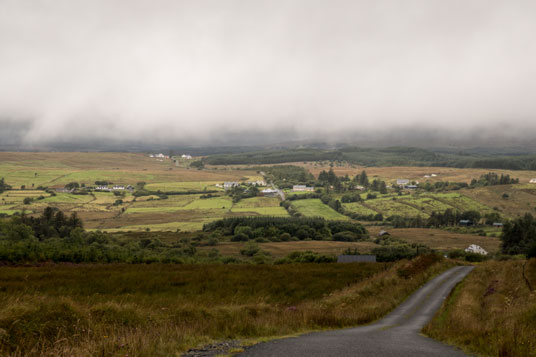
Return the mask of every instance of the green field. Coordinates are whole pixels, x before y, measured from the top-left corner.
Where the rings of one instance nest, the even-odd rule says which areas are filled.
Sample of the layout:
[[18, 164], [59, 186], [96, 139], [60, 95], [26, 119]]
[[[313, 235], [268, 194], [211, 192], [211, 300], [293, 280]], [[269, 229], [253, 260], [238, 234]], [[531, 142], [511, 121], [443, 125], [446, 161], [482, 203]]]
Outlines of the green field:
[[365, 204], [357, 202], [354, 202], [350, 203], [344, 203], [342, 204], [345, 209], [351, 212], [357, 213], [361, 215], [376, 215], [378, 212], [366, 206]]
[[302, 214], [307, 217], [321, 217], [330, 220], [349, 220], [349, 218], [339, 213], [321, 202], [320, 199], [306, 199], [304, 200], [300, 200], [292, 201], [292, 207]]
[[223, 191], [223, 188], [215, 186], [223, 182], [218, 181], [193, 181], [191, 182], [170, 182], [156, 183], [146, 184], [145, 188], [152, 191], [179, 191], [177, 192], [186, 191], [193, 191], [214, 190]]
[[420, 210], [425, 214], [429, 215], [433, 212], [443, 212], [448, 209], [453, 209], [454, 207], [436, 199], [435, 199], [433, 195], [427, 196], [412, 197], [404, 198], [400, 199], [400, 201], [408, 204]]
[[488, 206], [478, 202], [473, 199], [458, 193], [438, 193], [433, 196], [435, 199], [453, 207], [458, 210], [463, 212], [464, 211], [472, 210], [481, 212], [481, 214], [494, 212], [492, 208]]
[[392, 198], [385, 198], [369, 200], [365, 202], [367, 206], [381, 213], [384, 217], [388, 217], [396, 215], [406, 217], [414, 217], [421, 216], [425, 218], [428, 216], [421, 211], [409, 205], [399, 202], [398, 199], [394, 199], [395, 197]]

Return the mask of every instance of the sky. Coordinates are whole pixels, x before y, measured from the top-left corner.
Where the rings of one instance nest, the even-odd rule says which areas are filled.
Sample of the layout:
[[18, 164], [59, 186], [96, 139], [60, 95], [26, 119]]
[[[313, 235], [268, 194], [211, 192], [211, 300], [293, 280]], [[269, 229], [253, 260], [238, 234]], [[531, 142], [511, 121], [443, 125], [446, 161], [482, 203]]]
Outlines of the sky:
[[415, 128], [441, 129], [455, 135], [460, 127], [468, 130], [497, 129], [496, 133], [528, 133], [536, 127], [536, 2], [532, 0], [352, 0], [317, 1], [313, 0], [146, 0], [0, 0], [0, 141], [18, 141], [22, 143], [65, 142], [90, 139], [174, 141], [219, 140], [226, 135], [239, 143], [241, 133], [286, 133], [288, 137], [315, 138], [357, 132], [385, 132]]

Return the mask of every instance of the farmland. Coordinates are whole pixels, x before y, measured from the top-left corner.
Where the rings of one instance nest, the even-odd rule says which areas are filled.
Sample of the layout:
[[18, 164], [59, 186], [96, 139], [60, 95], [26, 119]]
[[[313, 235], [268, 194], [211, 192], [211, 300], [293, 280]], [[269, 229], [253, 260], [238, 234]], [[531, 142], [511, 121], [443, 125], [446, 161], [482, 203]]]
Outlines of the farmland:
[[[263, 179], [256, 171], [223, 169], [201, 170], [192, 169], [183, 165], [176, 166], [172, 160], [159, 161], [142, 154], [118, 153], [0, 153], [0, 174], [15, 190], [6, 191], [0, 195], [0, 212], [9, 215], [24, 210], [29, 213], [40, 212], [49, 204], [66, 212], [76, 212], [84, 220], [86, 228], [112, 230], [198, 230], [207, 222], [227, 216], [240, 215], [272, 215], [284, 216], [288, 213], [281, 207], [276, 199], [259, 197], [252, 201], [246, 201], [233, 204], [229, 197], [225, 196], [222, 188], [215, 186], [226, 181], [254, 181]], [[84, 195], [76, 195], [68, 193], [58, 193], [54, 196], [36, 187], [60, 188], [71, 182], [92, 186], [98, 180], [134, 186], [139, 182], [145, 182], [145, 189], [153, 191], [196, 192], [201, 193], [170, 196], [165, 199], [155, 196], [134, 197], [131, 192], [125, 192], [120, 198], [109, 192], [94, 192]], [[203, 191], [217, 192], [213, 198], [199, 199]], [[23, 200], [28, 197], [34, 200], [29, 204], [23, 204]], [[123, 203], [113, 205], [119, 198]]]
[[[176, 164], [170, 159], [157, 160], [144, 154], [124, 153], [45, 153], [0, 153], [0, 175], [13, 189], [0, 193], [0, 214], [10, 215], [23, 211], [38, 214], [48, 205], [59, 208], [67, 213], [77, 212], [88, 229], [98, 229], [112, 232], [125, 231], [195, 231], [201, 229], [204, 224], [221, 218], [239, 216], [289, 216], [289, 211], [280, 206], [280, 198], [264, 197], [254, 197], [235, 200], [224, 191], [220, 184], [227, 181], [242, 182], [264, 180], [257, 167], [245, 165], [213, 166], [200, 170], [189, 167], [189, 161], [182, 159]], [[343, 203], [342, 208], [347, 212], [367, 216], [382, 215], [384, 219], [396, 215], [404, 217], [421, 217], [425, 219], [435, 212], [441, 212], [449, 209], [463, 211], [474, 210], [484, 214], [497, 212], [506, 218], [514, 218], [529, 212], [535, 212], [536, 187], [526, 183], [534, 174], [530, 171], [494, 170], [498, 172], [510, 174], [523, 180], [521, 184], [481, 187], [444, 192], [412, 192], [377, 194], [377, 198], [368, 200], [367, 193], [361, 193], [362, 202]], [[440, 180], [469, 181], [488, 171], [479, 169], [434, 168], [426, 167], [364, 167], [336, 162], [332, 170], [338, 175], [355, 175], [366, 169], [370, 178], [384, 179], [391, 184], [400, 177], [418, 181], [428, 180], [434, 182]], [[58, 192], [53, 195], [50, 191], [72, 182], [88, 186], [93, 185], [97, 181], [106, 181], [114, 184], [135, 186], [141, 182], [149, 194], [142, 196], [135, 196], [132, 191], [124, 191], [119, 197], [109, 192], [90, 192], [86, 194], [77, 194]], [[315, 198], [294, 200], [290, 205], [295, 212], [307, 217], [321, 217], [332, 220], [349, 220], [348, 216]], [[295, 164], [305, 168], [315, 175], [330, 167], [325, 162]], [[308, 194], [285, 189], [287, 196]], [[340, 200], [342, 194], [332, 193], [333, 197]], [[211, 192], [210, 197], [202, 198], [205, 192]], [[26, 205], [23, 199], [30, 199]], [[49, 188], [48, 192], [41, 188]], [[163, 196], [167, 192], [174, 193]]]
[[308, 199], [304, 200], [295, 201], [291, 204], [298, 212], [307, 217], [321, 217], [326, 219], [337, 220], [348, 220], [348, 217], [342, 215], [328, 206], [324, 204], [318, 199]]

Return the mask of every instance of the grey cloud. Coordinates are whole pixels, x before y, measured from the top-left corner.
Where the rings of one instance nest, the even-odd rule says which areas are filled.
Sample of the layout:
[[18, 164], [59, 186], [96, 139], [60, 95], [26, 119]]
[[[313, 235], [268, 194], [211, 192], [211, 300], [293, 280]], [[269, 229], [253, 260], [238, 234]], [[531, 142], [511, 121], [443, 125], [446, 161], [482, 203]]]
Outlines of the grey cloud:
[[297, 138], [312, 138], [351, 132], [402, 129], [414, 126], [430, 128], [459, 126], [470, 129], [507, 125], [518, 131], [535, 127], [536, 99], [536, 45], [532, 39], [536, 29], [534, 1], [463, 0], [289, 1], [202, 0], [198, 1], [66, 0], [1, 0], [0, 5], [0, 116], [0, 123], [18, 123], [22, 140], [28, 143], [77, 140], [77, 138], [190, 140], [217, 137], [220, 132], [281, 131], [295, 134]]

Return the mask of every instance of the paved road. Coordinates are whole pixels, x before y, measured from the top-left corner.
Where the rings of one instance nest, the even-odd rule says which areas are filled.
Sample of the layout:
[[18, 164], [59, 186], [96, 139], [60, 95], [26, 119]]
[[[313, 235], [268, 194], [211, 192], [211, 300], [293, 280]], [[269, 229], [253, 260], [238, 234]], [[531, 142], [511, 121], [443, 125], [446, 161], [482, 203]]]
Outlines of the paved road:
[[360, 327], [326, 332], [312, 333], [293, 338], [281, 339], [255, 345], [248, 348], [241, 356], [305, 356], [309, 357], [318, 356], [465, 356], [463, 352], [453, 347], [448, 346], [419, 334], [420, 330], [433, 316], [454, 286], [460, 281], [471, 271], [473, 267], [455, 267], [445, 272], [432, 280], [416, 292], [386, 317], [375, 323]]

